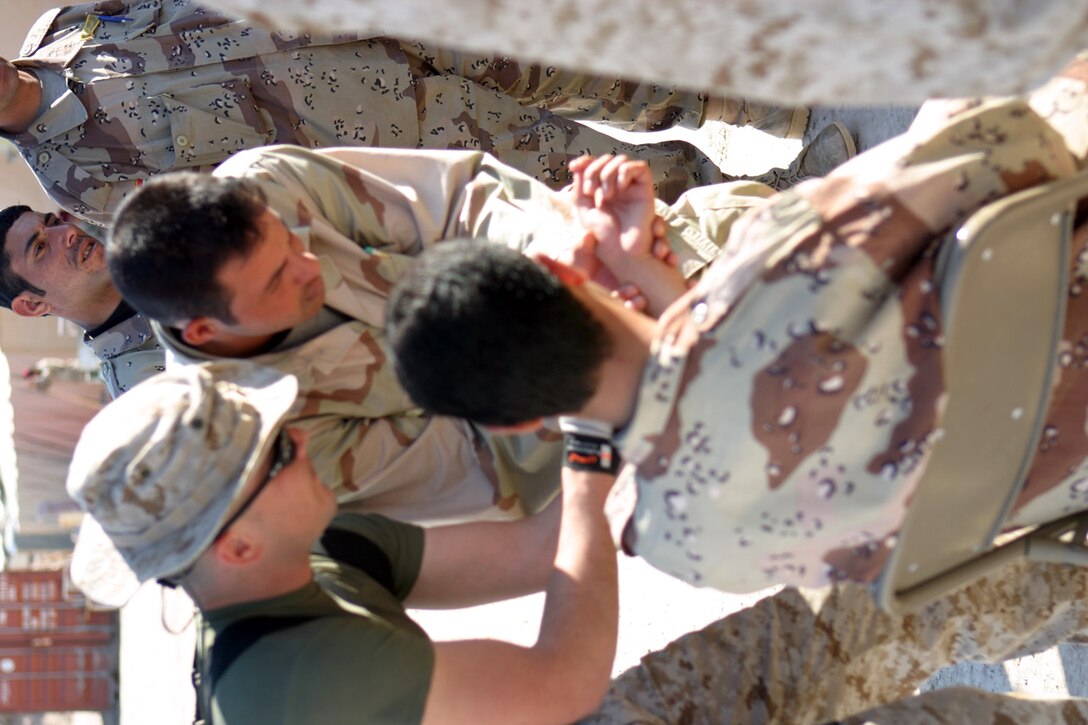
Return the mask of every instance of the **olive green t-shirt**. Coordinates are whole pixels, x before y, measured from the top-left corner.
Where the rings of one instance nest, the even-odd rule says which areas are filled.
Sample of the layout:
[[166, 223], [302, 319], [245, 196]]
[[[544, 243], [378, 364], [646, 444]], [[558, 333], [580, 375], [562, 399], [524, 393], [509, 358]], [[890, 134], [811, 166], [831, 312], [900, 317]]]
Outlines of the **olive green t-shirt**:
[[243, 651], [216, 682], [212, 703], [213, 725], [272, 725], [390, 723], [420, 723], [433, 667], [433, 646], [423, 630], [407, 616], [402, 601], [417, 580], [423, 551], [423, 530], [376, 515], [341, 514], [329, 526], [364, 536], [385, 553], [391, 565], [394, 591], [390, 592], [360, 569], [318, 553], [311, 557], [315, 579], [299, 590], [275, 598], [225, 607], [205, 613], [203, 631], [205, 651], [230, 623], [253, 616], [316, 616], [313, 620], [266, 634]]

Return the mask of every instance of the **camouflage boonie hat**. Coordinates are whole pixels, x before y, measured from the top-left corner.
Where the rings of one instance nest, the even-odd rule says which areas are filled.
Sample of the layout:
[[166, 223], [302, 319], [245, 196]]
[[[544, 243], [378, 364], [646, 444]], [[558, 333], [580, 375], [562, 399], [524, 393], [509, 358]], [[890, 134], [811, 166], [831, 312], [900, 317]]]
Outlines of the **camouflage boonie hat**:
[[121, 606], [135, 593], [141, 583], [185, 571], [210, 545], [255, 469], [263, 460], [297, 395], [296, 378], [249, 362], [235, 361], [194, 366], [162, 373], [138, 385], [99, 412], [86, 426], [74, 453], [67, 480], [67, 490], [86, 513], [75, 548], [71, 570], [74, 583], [91, 598], [106, 605]]

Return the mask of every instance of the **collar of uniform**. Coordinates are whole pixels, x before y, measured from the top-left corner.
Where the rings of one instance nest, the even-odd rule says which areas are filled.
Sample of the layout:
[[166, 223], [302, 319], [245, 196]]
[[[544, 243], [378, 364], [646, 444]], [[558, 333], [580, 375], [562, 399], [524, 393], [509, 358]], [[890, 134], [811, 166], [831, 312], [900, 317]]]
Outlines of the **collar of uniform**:
[[321, 254], [318, 258], [321, 264], [321, 273], [325, 288], [325, 305], [354, 319], [366, 320], [366, 316], [360, 308], [359, 301], [354, 291], [344, 282], [343, 277], [335, 263], [332, 259]]
[[99, 23], [91, 38], [84, 34], [84, 26], [90, 16], [98, 14], [87, 10], [101, 9], [91, 4], [73, 5], [48, 11], [33, 25], [20, 50], [20, 59], [32, 59], [43, 64], [59, 68], [65, 68], [88, 42], [100, 43], [116, 43], [130, 40], [146, 33], [155, 31], [162, 11], [161, 3], [126, 3], [122, 9], [122, 14], [131, 19], [127, 23]]
[[60, 13], [63, 8], [55, 8], [45, 12], [33, 25], [27, 35], [19, 52], [20, 57], [30, 56], [41, 47], [41, 44], [48, 33], [55, 19]]
[[164, 348], [167, 352], [168, 359], [180, 360], [184, 362], [193, 362], [197, 363], [213, 361], [220, 359], [216, 356], [209, 355], [198, 349], [190, 346], [183, 341], [177, 331], [156, 321], [152, 320], [150, 324], [154, 333], [163, 344]]
[[[122, 299], [107, 320], [95, 328], [85, 331], [85, 341], [89, 341], [107, 332], [132, 318], [137, 316], [137, 312], [123, 299]], [[145, 321], [142, 326], [147, 330], [148, 337], [151, 333], [150, 328]]]
[[[51, 67], [59, 70], [67, 66], [75, 57], [86, 43], [88, 39], [82, 32], [82, 28], [72, 27], [55, 39], [45, 45], [42, 44], [56, 17], [56, 14], [47, 13], [38, 20], [20, 51], [20, 60], [31, 60], [45, 67]], [[41, 25], [47, 18], [49, 23]]]
[[[286, 350], [273, 350], [247, 358], [253, 362], [271, 367], [295, 375], [298, 380], [300, 390], [312, 388], [315, 373], [326, 375], [342, 363], [344, 357], [364, 332], [373, 328], [360, 321], [351, 321], [339, 325], [296, 347]], [[189, 345], [183, 341], [177, 331], [156, 321], [151, 321], [151, 327], [166, 351], [167, 364], [197, 364], [227, 359], [222, 356], [214, 355]]]
[[321, 256], [319, 260], [321, 267], [321, 275], [327, 290], [339, 286], [342, 282], [342, 276], [333, 261], [327, 257]]
[[105, 360], [113, 358], [144, 345], [148, 339], [154, 336], [151, 326], [143, 317], [134, 313], [132, 316], [106, 329], [100, 331], [93, 337], [84, 335], [84, 342], [93, 352], [98, 359]]

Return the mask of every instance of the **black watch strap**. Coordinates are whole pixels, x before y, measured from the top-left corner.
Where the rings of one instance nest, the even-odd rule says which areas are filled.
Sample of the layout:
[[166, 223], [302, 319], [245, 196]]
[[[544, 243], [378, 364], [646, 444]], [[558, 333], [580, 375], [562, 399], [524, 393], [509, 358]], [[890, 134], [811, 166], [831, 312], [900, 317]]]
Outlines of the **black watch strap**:
[[567, 432], [564, 436], [564, 454], [563, 465], [574, 470], [609, 473], [616, 473], [621, 463], [619, 454], [610, 440], [602, 438]]

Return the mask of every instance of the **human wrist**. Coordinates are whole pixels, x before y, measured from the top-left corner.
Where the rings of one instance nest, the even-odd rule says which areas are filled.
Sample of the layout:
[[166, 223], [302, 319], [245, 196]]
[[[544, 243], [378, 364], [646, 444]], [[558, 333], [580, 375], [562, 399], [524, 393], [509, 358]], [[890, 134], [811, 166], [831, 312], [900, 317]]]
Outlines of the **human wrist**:
[[657, 318], [678, 298], [688, 290], [687, 284], [679, 270], [658, 259], [649, 258], [632, 265], [621, 281], [635, 285], [646, 301], [646, 313], [652, 317]]
[[563, 466], [570, 469], [592, 473], [615, 474], [621, 463], [619, 454], [610, 440], [577, 434], [564, 434]]
[[620, 465], [620, 457], [612, 442], [613, 427], [605, 421], [567, 416], [559, 418], [559, 426], [564, 435], [563, 466], [570, 469], [591, 473], [614, 474]]
[[558, 416], [558, 428], [564, 434], [579, 434], [609, 440], [613, 437], [614, 426], [605, 420], [569, 415]]

